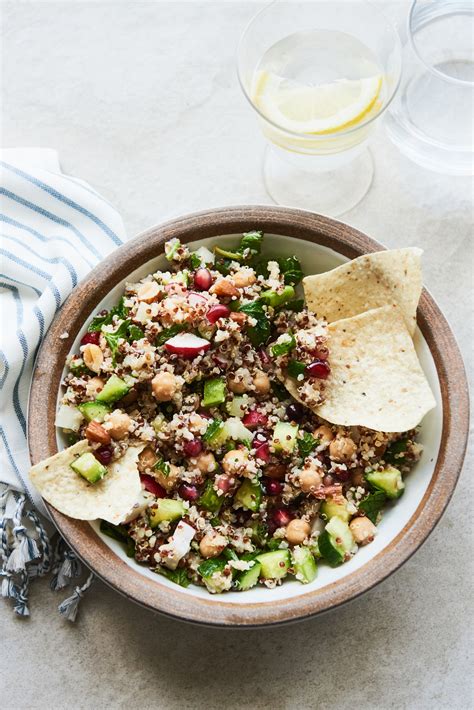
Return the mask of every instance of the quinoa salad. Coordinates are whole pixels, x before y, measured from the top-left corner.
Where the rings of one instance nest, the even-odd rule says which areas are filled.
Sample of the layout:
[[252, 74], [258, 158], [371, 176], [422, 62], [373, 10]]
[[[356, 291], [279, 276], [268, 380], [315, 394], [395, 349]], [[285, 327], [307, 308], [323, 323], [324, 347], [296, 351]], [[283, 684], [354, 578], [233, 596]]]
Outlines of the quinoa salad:
[[167, 267], [125, 287], [123, 296], [112, 309], [100, 312], [91, 320], [76, 352], [69, 356], [56, 423], [63, 430], [71, 447], [84, 445], [88, 450], [74, 457], [68, 468], [92, 490], [110, 475], [109, 468], [134, 447], [140, 491], [131, 510], [117, 524], [102, 519], [101, 531], [121, 542], [136, 562], [184, 587], [192, 584], [204, 586], [211, 594], [246, 590], [261, 584], [271, 589], [291, 578], [307, 584], [315, 579], [319, 564], [340, 565], [373, 541], [385, 509], [403, 495], [406, 477], [421, 454], [421, 445], [416, 442], [417, 427], [405, 432], [382, 432], [360, 426], [340, 426], [319, 417], [317, 411], [325, 402], [333, 362], [328, 321], [307, 308], [298, 288], [304, 274], [297, 258], [290, 254], [283, 257], [263, 257], [264, 234], [256, 230], [245, 233], [230, 251], [218, 245], [193, 249], [174, 238], [165, 244]]

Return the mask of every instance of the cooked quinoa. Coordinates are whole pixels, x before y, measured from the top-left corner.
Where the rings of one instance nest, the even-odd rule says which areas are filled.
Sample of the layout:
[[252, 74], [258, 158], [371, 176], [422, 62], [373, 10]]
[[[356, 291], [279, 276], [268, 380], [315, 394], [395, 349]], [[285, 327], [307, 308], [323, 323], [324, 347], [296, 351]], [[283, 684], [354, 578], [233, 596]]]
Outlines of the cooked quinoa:
[[[335, 566], [351, 558], [359, 546], [372, 542], [387, 502], [402, 495], [405, 476], [422, 453], [414, 431], [397, 434], [331, 425], [311, 411], [324, 401], [325, 383], [331, 369], [331, 348], [326, 322], [306, 309], [296, 290], [303, 274], [296, 257], [267, 259], [261, 256], [263, 233], [255, 231], [244, 234], [235, 251], [201, 248], [194, 252], [174, 239], [165, 245], [168, 270], [150, 274], [137, 283], [127, 283], [121, 301], [109, 311], [102, 311], [92, 320], [76, 354], [70, 356], [58, 420], [72, 440], [87, 438], [102, 466], [120, 458], [130, 445], [142, 445], [138, 463], [143, 491], [130, 517], [117, 527], [103, 521], [102, 531], [124, 542], [134, 559], [183, 586], [204, 584], [210, 593], [247, 589], [259, 583], [272, 588], [290, 574], [304, 584], [315, 579], [318, 561]], [[288, 375], [296, 380], [300, 402], [294, 400], [280, 382]]]

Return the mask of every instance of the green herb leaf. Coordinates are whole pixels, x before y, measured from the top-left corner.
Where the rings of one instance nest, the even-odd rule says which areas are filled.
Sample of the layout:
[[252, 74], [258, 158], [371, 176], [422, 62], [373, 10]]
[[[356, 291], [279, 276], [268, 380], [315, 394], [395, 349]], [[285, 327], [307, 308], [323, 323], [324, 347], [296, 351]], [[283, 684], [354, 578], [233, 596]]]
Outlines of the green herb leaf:
[[189, 259], [190, 266], [192, 270], [195, 270], [201, 267], [201, 260], [197, 253], [191, 253]]
[[130, 325], [128, 331], [128, 340], [131, 342], [139, 340], [143, 338], [144, 338], [144, 333], [141, 328], [135, 325], [131, 324]]
[[284, 401], [290, 398], [289, 394], [284, 386], [280, 382], [273, 381], [271, 384], [273, 394], [277, 397], [279, 401]]
[[185, 331], [188, 327], [184, 324], [176, 324], [172, 326], [161, 331], [158, 335], [155, 342], [157, 346], [161, 346], [169, 339], [173, 337], [179, 333]]
[[104, 520], [100, 520], [100, 531], [104, 534], [128, 546], [131, 542], [133, 546], [133, 552], [134, 550], [134, 543], [131, 539], [129, 535], [126, 527], [122, 525], [114, 525]]
[[306, 368], [306, 364], [300, 361], [294, 360], [290, 360], [287, 367], [287, 374], [291, 377], [296, 378], [300, 375], [305, 373]]
[[301, 268], [299, 260], [293, 256], [277, 259], [280, 269], [281, 274], [283, 275], [285, 284], [293, 285], [294, 286], [302, 280], [303, 276], [303, 272]]
[[164, 576], [168, 579], [176, 584], [185, 588], [188, 587], [191, 581], [188, 576], [186, 568], [178, 568], [175, 570], [171, 570], [160, 566], [156, 568], [156, 572]]
[[277, 343], [271, 346], [271, 352], [274, 357], [282, 356], [287, 354], [296, 347], [296, 340], [292, 334], [288, 334], [289, 337], [285, 340], [283, 342]]
[[214, 265], [214, 268], [220, 273], [225, 276], [229, 274], [230, 272], [230, 266], [232, 259], [223, 258], [221, 259], [217, 259]]
[[218, 513], [219, 510], [223, 502], [223, 496], [218, 496], [216, 491], [214, 488], [212, 479], [207, 479], [203, 492], [198, 501], [199, 505], [206, 510], [212, 513]]
[[239, 248], [239, 252], [243, 252], [248, 248], [253, 255], [260, 254], [262, 248], [263, 236], [263, 232], [259, 230], [254, 230], [243, 234]]
[[295, 299], [284, 304], [280, 306], [275, 309], [275, 313], [280, 313], [278, 312], [284, 311], [301, 312], [304, 308], [304, 299]]
[[108, 325], [112, 323], [115, 315], [122, 319], [126, 318], [130, 310], [124, 306], [124, 298], [122, 297], [119, 301], [117, 305], [111, 308], [107, 314], [103, 316], [97, 316], [93, 319], [89, 325], [88, 330], [89, 332], [93, 332], [100, 331], [103, 325]]
[[403, 463], [405, 459], [404, 453], [407, 451], [408, 443], [407, 439], [401, 439], [389, 445], [383, 457], [386, 462], [394, 465]]
[[383, 508], [386, 502], [386, 496], [381, 490], [367, 495], [359, 504], [359, 510], [365, 513], [365, 514], [375, 525], [379, 511]]
[[130, 320], [124, 320], [117, 329], [117, 330], [111, 333], [102, 331], [107, 343], [111, 350], [112, 354], [112, 360], [114, 365], [116, 361], [116, 357], [119, 345], [118, 343], [119, 339], [127, 339], [128, 332], [128, 328], [130, 324]]
[[271, 324], [261, 303], [257, 300], [240, 306], [239, 310], [257, 321], [256, 326], [247, 326], [247, 334], [253, 346], [258, 347], [266, 343], [271, 333]]
[[302, 458], [306, 458], [319, 444], [319, 440], [313, 437], [312, 435], [305, 431], [303, 431], [302, 437], [298, 438], [297, 443], [299, 453]]
[[202, 577], [207, 578], [212, 576], [215, 572], [219, 572], [223, 571], [227, 564], [227, 560], [221, 557], [217, 557], [208, 559], [199, 565], [198, 570]]

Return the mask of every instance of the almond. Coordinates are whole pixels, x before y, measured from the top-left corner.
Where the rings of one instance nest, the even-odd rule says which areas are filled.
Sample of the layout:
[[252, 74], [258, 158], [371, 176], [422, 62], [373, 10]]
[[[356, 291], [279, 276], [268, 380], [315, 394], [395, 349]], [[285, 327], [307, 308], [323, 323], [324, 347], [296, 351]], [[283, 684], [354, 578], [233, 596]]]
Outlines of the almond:
[[100, 443], [104, 445], [108, 445], [111, 441], [111, 437], [109, 433], [103, 428], [101, 424], [95, 421], [91, 421], [86, 428], [85, 432], [86, 438], [90, 441]]

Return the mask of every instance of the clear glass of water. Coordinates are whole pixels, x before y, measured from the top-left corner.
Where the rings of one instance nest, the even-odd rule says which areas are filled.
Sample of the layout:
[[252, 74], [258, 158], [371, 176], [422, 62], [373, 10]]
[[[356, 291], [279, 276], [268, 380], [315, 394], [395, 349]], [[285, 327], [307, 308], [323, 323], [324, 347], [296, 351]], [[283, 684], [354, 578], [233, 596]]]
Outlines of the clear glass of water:
[[474, 174], [474, 1], [469, 0], [413, 0], [403, 39], [403, 75], [400, 90], [387, 115], [386, 126], [390, 137], [400, 150], [415, 162], [426, 168], [446, 174], [467, 176]]
[[359, 202], [369, 189], [373, 176], [373, 160], [366, 146], [376, 123], [392, 100], [400, 82], [401, 46], [397, 32], [374, 5], [367, 2], [330, 0], [326, 1], [275, 0], [251, 20], [241, 38], [238, 50], [238, 75], [244, 94], [255, 111], [268, 144], [264, 155], [263, 174], [266, 190], [274, 202], [332, 215], [342, 214]]

